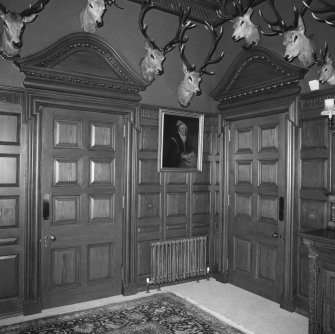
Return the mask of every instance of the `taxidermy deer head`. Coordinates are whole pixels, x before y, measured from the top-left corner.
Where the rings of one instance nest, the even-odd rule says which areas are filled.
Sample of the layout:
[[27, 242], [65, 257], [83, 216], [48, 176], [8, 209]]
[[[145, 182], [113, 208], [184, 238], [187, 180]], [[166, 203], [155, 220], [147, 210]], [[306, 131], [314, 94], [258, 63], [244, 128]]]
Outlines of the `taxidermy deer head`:
[[273, 21], [266, 19], [260, 10], [260, 14], [267, 24], [272, 31], [272, 33], [266, 33], [261, 31], [263, 34], [268, 36], [281, 35], [283, 36], [283, 43], [286, 48], [285, 51], [284, 57], [286, 61], [290, 62], [297, 57], [301, 64], [306, 68], [312, 66], [315, 62], [315, 53], [314, 46], [310, 38], [306, 37], [305, 32], [305, 26], [302, 17], [303, 13], [302, 9], [300, 12], [294, 7], [295, 15], [295, 22], [293, 26], [287, 26], [276, 9], [274, 5], [274, 0], [269, 0], [277, 19], [276, 21]]
[[[234, 1], [233, 0], [233, 4], [238, 14], [238, 16], [234, 18], [231, 17], [230, 19], [233, 24], [233, 28], [234, 30], [232, 35], [232, 39], [236, 42], [245, 39], [245, 43], [243, 46], [244, 49], [248, 49], [254, 45], [258, 45], [260, 38], [259, 27], [252, 22], [251, 21], [251, 17], [253, 13], [252, 3], [253, 1], [248, 0], [247, 6], [243, 7], [242, 0]], [[217, 14], [221, 19], [226, 20], [227, 16], [223, 15], [221, 10], [217, 10]]]
[[327, 82], [327, 83], [331, 85], [335, 85], [335, 69], [333, 63], [333, 59], [329, 53], [328, 48], [328, 43], [326, 43], [324, 49], [321, 53], [321, 60], [319, 64], [321, 67], [320, 69], [319, 82], [323, 84]]
[[3, 31], [1, 32], [1, 36], [0, 55], [5, 59], [12, 59], [18, 57], [22, 46], [22, 34], [25, 28], [25, 24], [33, 21], [37, 17], [37, 13], [43, 10], [44, 6], [50, 1], [48, 0], [39, 0], [33, 5], [19, 13], [12, 12], [7, 10], [5, 6], [0, 3], [0, 16], [3, 21]]
[[153, 39], [148, 36], [147, 31], [148, 26], [143, 23], [145, 14], [151, 9], [154, 8], [154, 2], [149, 0], [143, 0], [141, 10], [139, 17], [139, 23], [140, 31], [147, 41], [145, 45], [145, 49], [147, 50], [147, 54], [141, 59], [140, 64], [141, 71], [143, 78], [149, 81], [153, 81], [156, 74], [157, 75], [162, 75], [164, 72], [163, 67], [163, 63], [166, 57], [166, 53], [172, 51], [178, 43], [181, 29], [187, 27], [192, 27], [192, 22], [188, 20], [190, 12], [190, 8], [183, 10], [180, 6], [179, 11], [179, 25], [176, 32], [174, 38], [169, 41], [165, 46], [161, 48], [157, 46]]
[[124, 9], [118, 5], [115, 0], [88, 0], [86, 7], [81, 11], [80, 16], [80, 20], [82, 29], [86, 32], [94, 33], [97, 27], [99, 28], [103, 26], [103, 16], [106, 10], [106, 5], [112, 6], [113, 5], [121, 9]]
[[[321, 8], [314, 8], [309, 5], [306, 1], [303, 1], [303, 3], [307, 8], [311, 10], [312, 15], [317, 21], [325, 23], [331, 26], [335, 26], [335, 6], [334, 4], [330, 4], [328, 1], [324, 0], [318, 0], [325, 6]], [[326, 14], [328, 15], [323, 18], [321, 18], [315, 14]]]
[[183, 108], [188, 106], [193, 95], [200, 95], [201, 93], [200, 85], [202, 78], [203, 74], [213, 75], [215, 72], [210, 72], [206, 70], [206, 67], [211, 64], [214, 64], [220, 61], [224, 55], [223, 51], [216, 59], [212, 60], [211, 59], [216, 49], [218, 43], [222, 36], [223, 32], [222, 25], [219, 33], [219, 35], [213, 26], [206, 22], [204, 22], [205, 28], [212, 32], [212, 44], [203, 64], [201, 66], [197, 72], [195, 65], [190, 65], [186, 58], [184, 53], [185, 49], [185, 43], [188, 39], [187, 37], [183, 37], [187, 27], [184, 30], [183, 28], [181, 33], [182, 37], [180, 38], [181, 42], [179, 44], [179, 51], [181, 58], [183, 62], [183, 70], [184, 76], [183, 80], [179, 83], [178, 88], [178, 102]]

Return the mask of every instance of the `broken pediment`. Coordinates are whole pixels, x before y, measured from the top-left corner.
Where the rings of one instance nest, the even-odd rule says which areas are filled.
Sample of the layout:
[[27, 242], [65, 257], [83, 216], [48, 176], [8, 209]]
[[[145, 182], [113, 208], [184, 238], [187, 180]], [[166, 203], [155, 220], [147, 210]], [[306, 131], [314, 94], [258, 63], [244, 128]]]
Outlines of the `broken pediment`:
[[306, 70], [302, 68], [294, 66], [277, 57], [267, 49], [260, 47], [254, 47], [241, 53], [232, 64], [225, 75], [210, 95], [219, 102], [219, 109], [222, 109], [247, 103], [257, 102], [270, 99], [272, 94], [275, 96], [288, 94], [289, 95], [300, 91], [299, 82], [304, 76]]
[[93, 95], [113, 97], [130, 100], [140, 100], [139, 92], [144, 91], [148, 83], [143, 78], [132, 69], [127, 64], [109, 44], [99, 37], [93, 34], [81, 32], [68, 35], [49, 47], [37, 53], [18, 60], [15, 63], [26, 76], [25, 84], [33, 87], [35, 83], [41, 90], [44, 82], [46, 88], [61, 91], [71, 91], [72, 88], [81, 91], [84, 95], [88, 89], [90, 94]]

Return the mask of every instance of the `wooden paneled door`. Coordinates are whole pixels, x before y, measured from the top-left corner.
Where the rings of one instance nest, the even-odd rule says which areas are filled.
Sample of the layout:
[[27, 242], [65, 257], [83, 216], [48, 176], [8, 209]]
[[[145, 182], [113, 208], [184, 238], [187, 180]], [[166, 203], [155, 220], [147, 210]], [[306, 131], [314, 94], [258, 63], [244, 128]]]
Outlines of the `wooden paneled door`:
[[50, 107], [43, 110], [42, 123], [42, 132], [41, 201], [43, 201], [43, 210], [41, 220], [41, 244], [42, 308], [46, 308], [115, 295], [121, 293], [122, 275], [123, 180], [124, 172], [123, 164], [124, 154], [123, 116], [95, 112], [71, 110]]
[[285, 117], [281, 114], [267, 116], [231, 122], [229, 154], [230, 158], [229, 187], [228, 264], [228, 280], [233, 284], [275, 301], [279, 301], [283, 292], [284, 230], [284, 215], [286, 171], [285, 164]]

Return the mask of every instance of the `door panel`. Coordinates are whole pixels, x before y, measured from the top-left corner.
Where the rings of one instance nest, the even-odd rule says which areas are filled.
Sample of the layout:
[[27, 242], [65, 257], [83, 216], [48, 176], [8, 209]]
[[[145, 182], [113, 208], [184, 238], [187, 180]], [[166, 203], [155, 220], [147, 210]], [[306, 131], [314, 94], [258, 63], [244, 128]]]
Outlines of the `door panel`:
[[229, 215], [229, 255], [229, 268], [228, 273], [230, 282], [243, 288], [278, 302], [282, 293], [283, 271], [283, 230], [284, 222], [279, 220], [279, 211], [280, 197], [284, 196], [285, 182], [285, 156], [284, 115], [272, 115], [233, 122], [231, 126], [230, 159], [230, 183], [229, 194], [230, 198]]
[[44, 308], [115, 295], [121, 293], [122, 237], [123, 213], [122, 205], [123, 187], [123, 163], [124, 155], [123, 120], [122, 116], [53, 108], [46, 108], [43, 113], [42, 134], [41, 198], [43, 199], [43, 208], [41, 224], [42, 270], [42, 302]]

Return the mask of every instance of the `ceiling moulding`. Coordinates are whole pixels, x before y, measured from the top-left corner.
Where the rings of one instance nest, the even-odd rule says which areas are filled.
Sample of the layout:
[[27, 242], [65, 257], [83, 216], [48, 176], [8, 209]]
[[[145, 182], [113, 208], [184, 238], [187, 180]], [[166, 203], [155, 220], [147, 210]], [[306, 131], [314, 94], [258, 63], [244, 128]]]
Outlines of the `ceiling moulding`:
[[298, 95], [301, 89], [299, 85], [299, 80], [303, 79], [308, 70], [293, 65], [276, 56], [272, 52], [265, 48], [257, 46], [242, 52], [240, 54], [231, 65], [217, 86], [210, 94], [214, 99], [219, 102], [218, 108], [220, 112], [229, 114], [229, 109], [238, 107], [251, 106], [256, 103], [272, 103], [271, 100], [276, 99], [285, 98]]
[[[217, 26], [223, 23], [221, 19], [217, 16], [216, 10], [219, 9], [218, 0], [154, 0], [155, 7], [159, 10], [176, 15], [178, 15], [179, 6], [182, 6], [184, 8], [190, 7], [191, 9], [190, 19], [198, 22], [204, 21], [208, 22], [214, 26]], [[221, 8], [223, 8], [223, 11], [226, 16], [236, 16], [236, 12], [235, 8], [233, 4], [233, 0], [223, 0]], [[254, 0], [254, 7], [265, 1], [266, 0]], [[143, 0], [129, 0], [129, 1], [141, 4]], [[246, 4], [248, 0], [242, 0], [242, 4]]]
[[81, 32], [68, 35], [59, 40], [47, 48], [35, 54], [16, 60], [15, 63], [26, 76], [24, 83], [25, 87], [48, 90], [76, 93], [86, 95], [103, 97], [129, 101], [139, 101], [142, 97], [138, 94], [150, 84], [146, 81], [130, 67], [106, 41], [94, 34]]

